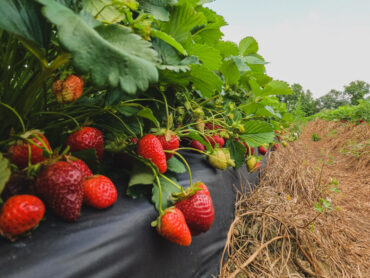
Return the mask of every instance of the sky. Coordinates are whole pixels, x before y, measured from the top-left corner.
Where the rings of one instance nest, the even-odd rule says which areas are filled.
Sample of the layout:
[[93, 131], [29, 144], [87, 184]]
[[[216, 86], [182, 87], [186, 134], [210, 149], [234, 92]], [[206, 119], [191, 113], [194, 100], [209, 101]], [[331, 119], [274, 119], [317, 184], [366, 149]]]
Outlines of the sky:
[[223, 39], [238, 42], [246, 36], [252, 36], [259, 42], [259, 52], [269, 63], [267, 67], [267, 74], [275, 79], [283, 80], [291, 84], [298, 83], [302, 85], [305, 90], [310, 90], [315, 98], [319, 97], [327, 93], [332, 89], [341, 90], [352, 81], [362, 80], [370, 84], [370, 0], [217, 0], [206, 5], [224, 17], [228, 25], [220, 29], [224, 34]]

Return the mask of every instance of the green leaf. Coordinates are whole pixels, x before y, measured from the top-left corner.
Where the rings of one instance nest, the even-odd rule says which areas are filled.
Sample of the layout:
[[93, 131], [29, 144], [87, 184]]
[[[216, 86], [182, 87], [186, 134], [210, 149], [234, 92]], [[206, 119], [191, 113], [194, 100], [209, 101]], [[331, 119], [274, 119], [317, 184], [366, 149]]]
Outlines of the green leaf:
[[253, 56], [246, 56], [244, 57], [243, 58], [244, 62], [248, 63], [246, 64], [257, 65], [263, 65], [268, 63], [263, 60], [257, 57]]
[[172, 5], [176, 4], [177, 0], [138, 0], [139, 4], [139, 9], [142, 9], [148, 13], [154, 16], [154, 18], [163, 21], [168, 21], [169, 19], [169, 12], [166, 8], [167, 5]]
[[105, 104], [106, 106], [110, 106], [120, 101], [124, 95], [124, 93], [120, 88], [116, 88], [111, 91], [107, 93], [107, 95], [105, 99]]
[[238, 168], [244, 165], [245, 159], [246, 148], [239, 142], [232, 140], [227, 140], [226, 146], [229, 150], [231, 158], [232, 159], [235, 161], [235, 168]]
[[[160, 185], [161, 183], [162, 199], [162, 208], [163, 210], [171, 206], [172, 205], [172, 201], [171, 199], [172, 193], [176, 193], [180, 191], [172, 184], [165, 179], [161, 177], [159, 177]], [[158, 182], [155, 182], [153, 187], [152, 194], [152, 201], [155, 205], [156, 208], [159, 212], [160, 204], [160, 198], [159, 187], [157, 183]], [[170, 179], [176, 183], [177, 183], [177, 180], [173, 177], [166, 176]]]
[[152, 37], [158, 38], [162, 40], [173, 47], [183, 55], [188, 55], [186, 51], [182, 45], [178, 42], [171, 36], [168, 34], [158, 30], [151, 28], [151, 33], [150, 33]]
[[199, 90], [202, 94], [202, 96], [206, 98], [210, 97], [214, 95], [215, 91], [221, 91], [223, 83], [219, 76], [217, 75], [212, 71], [201, 65], [193, 65], [190, 72], [191, 76], [191, 81], [192, 81], [195, 88]]
[[45, 20], [41, 14], [39, 5], [35, 1], [23, 0], [0, 0], [0, 28], [26, 39], [35, 43], [40, 47], [44, 47], [47, 45], [48, 41], [49, 28]]
[[114, 6], [106, 6], [113, 3], [112, 2], [111, 0], [83, 0], [83, 9], [95, 16], [99, 13], [97, 19], [101, 21], [110, 22], [118, 22], [122, 21], [125, 17], [124, 13], [119, 12]]
[[72, 155], [84, 161], [89, 167], [92, 171], [92, 172], [96, 172], [99, 170], [100, 166], [96, 151], [93, 147], [92, 149], [87, 149], [79, 151], [72, 152]]
[[315, 210], [319, 212], [324, 212], [324, 208], [322, 207], [320, 203], [316, 203], [315, 206]]
[[272, 81], [267, 84], [259, 95], [263, 96], [276, 95], [287, 95], [292, 93], [292, 91], [288, 83], [287, 83], [283, 81], [273, 80], [275, 81]]
[[251, 86], [252, 91], [256, 97], [261, 95], [262, 93], [262, 91], [259, 84], [257, 82], [255, 78], [250, 78], [248, 84], [249, 82], [250, 88]]
[[257, 147], [263, 144], [273, 143], [275, 136], [273, 130], [273, 126], [270, 124], [264, 121], [255, 120], [251, 120], [249, 121], [248, 121], [244, 124], [245, 132], [244, 134], [240, 136], [246, 143], [252, 147]]
[[191, 5], [186, 3], [180, 6], [176, 6], [173, 10], [170, 17], [170, 21], [162, 23], [161, 31], [166, 32], [178, 41], [178, 42], [183, 43], [187, 41], [191, 36], [191, 31], [194, 27], [199, 25], [203, 25], [207, 23], [205, 16], [201, 13], [197, 13]]
[[149, 185], [153, 184], [155, 177], [153, 172], [151, 168], [145, 164], [141, 162], [136, 160], [134, 163], [133, 168], [130, 174], [130, 179], [128, 185], [129, 187], [137, 185]]
[[153, 122], [156, 127], [159, 128], [160, 126], [158, 121], [154, 115], [151, 109], [146, 107], [137, 113], [136, 115], [140, 117], [145, 118]]
[[186, 171], [186, 169], [183, 163], [180, 161], [174, 156], [172, 158], [167, 161], [167, 169], [172, 172], [179, 174], [181, 173], [185, 173]]
[[228, 41], [219, 41], [215, 46], [220, 52], [220, 53], [224, 58], [230, 56], [238, 56], [239, 52], [238, 46], [234, 42]]
[[11, 175], [11, 171], [9, 167], [9, 163], [8, 159], [4, 158], [2, 153], [0, 153], [0, 196], [6, 185]]
[[207, 45], [201, 44], [194, 44], [187, 47], [187, 48], [189, 55], [193, 55], [198, 57], [205, 67], [211, 70], [218, 70], [221, 65], [221, 60], [222, 58], [218, 50], [213, 47]]
[[132, 116], [140, 112], [140, 109], [136, 107], [125, 105], [123, 106], [116, 106], [115, 109], [121, 114], [128, 117]]
[[58, 36], [60, 41], [65, 48], [73, 54], [73, 63], [81, 72], [90, 73], [93, 83], [99, 87], [109, 86], [114, 87], [120, 86], [127, 93], [134, 94], [138, 90], [145, 91], [148, 87], [150, 82], [156, 82], [158, 79], [158, 73], [155, 64], [157, 57], [156, 52], [151, 48], [151, 44], [145, 41], [138, 35], [131, 33], [130, 29], [126, 27], [113, 24], [104, 26], [94, 21], [91, 15], [81, 14], [84, 16], [79, 16], [69, 9], [52, 0], [37, 0], [44, 5], [43, 12], [48, 19], [58, 27]]
[[243, 39], [242, 39], [239, 44], [239, 51], [242, 56], [245, 56], [249, 54], [253, 54], [257, 53], [258, 49], [258, 44], [256, 40], [252, 37], [247, 37]]
[[220, 71], [223, 75], [225, 79], [226, 84], [230, 85], [237, 84], [240, 78], [240, 73], [238, 69], [238, 68], [233, 60], [228, 60], [224, 61], [220, 69]]

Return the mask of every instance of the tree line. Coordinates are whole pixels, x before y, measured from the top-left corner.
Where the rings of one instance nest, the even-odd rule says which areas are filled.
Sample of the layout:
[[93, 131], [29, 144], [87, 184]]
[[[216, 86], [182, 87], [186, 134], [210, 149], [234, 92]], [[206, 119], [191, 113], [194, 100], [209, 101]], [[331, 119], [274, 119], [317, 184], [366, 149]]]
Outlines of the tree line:
[[359, 102], [359, 100], [370, 99], [370, 84], [366, 83], [367, 82], [356, 80], [358, 81], [352, 81], [349, 85], [345, 86], [343, 91], [339, 91], [334, 89], [330, 90], [327, 94], [316, 99], [313, 96], [310, 90], [305, 91], [301, 85], [296, 83], [291, 85], [292, 94], [288, 95], [282, 95], [278, 96], [280, 101], [286, 103], [288, 111], [292, 112], [299, 110], [302, 116], [308, 116], [313, 115], [323, 110], [330, 109], [335, 109], [341, 106], [346, 105], [357, 105]]

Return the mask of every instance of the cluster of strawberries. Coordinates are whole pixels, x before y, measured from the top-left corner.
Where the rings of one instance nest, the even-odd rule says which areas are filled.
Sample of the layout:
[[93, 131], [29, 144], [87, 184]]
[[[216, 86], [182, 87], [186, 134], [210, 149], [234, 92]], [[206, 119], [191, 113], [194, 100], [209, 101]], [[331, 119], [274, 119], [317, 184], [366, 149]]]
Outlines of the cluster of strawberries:
[[[98, 209], [104, 209], [115, 203], [117, 199], [117, 191], [115, 186], [109, 178], [101, 175], [94, 175], [86, 164], [81, 160], [69, 155], [65, 155], [46, 158], [44, 152], [51, 153], [51, 148], [48, 141], [44, 135], [38, 131], [32, 131], [25, 134], [23, 140], [18, 140], [9, 149], [9, 156], [12, 162], [22, 169], [30, 165], [42, 163], [30, 193], [12, 196], [4, 203], [0, 216], [0, 233], [11, 239], [37, 226], [44, 214], [45, 210], [44, 201], [56, 215], [67, 221], [76, 221], [80, 214], [83, 203]], [[72, 151], [84, 150], [94, 148], [99, 159], [103, 159], [104, 145], [102, 133], [98, 129], [90, 127], [85, 127], [69, 135], [66, 143]], [[11, 188], [12, 178], [6, 185]], [[12, 195], [19, 192], [12, 192]]]

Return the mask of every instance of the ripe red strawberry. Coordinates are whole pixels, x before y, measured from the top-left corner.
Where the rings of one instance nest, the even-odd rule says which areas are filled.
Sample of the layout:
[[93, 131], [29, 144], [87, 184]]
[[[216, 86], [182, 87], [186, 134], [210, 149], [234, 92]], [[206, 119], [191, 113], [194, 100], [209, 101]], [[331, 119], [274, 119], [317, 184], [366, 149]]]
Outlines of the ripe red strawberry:
[[[43, 151], [46, 150], [51, 151], [51, 149], [48, 141], [42, 133], [34, 131], [30, 131], [23, 135], [26, 138], [30, 140], [36, 144], [27, 143], [26, 140], [17, 140], [9, 149], [10, 160], [15, 164], [21, 169], [22, 169], [28, 166], [29, 152], [29, 147], [30, 145], [31, 157], [31, 161], [30, 159], [31, 164], [35, 164], [41, 162], [42, 162], [46, 159], [43, 155]], [[38, 136], [41, 140], [37, 139]], [[45, 149], [44, 144], [46, 147]]]
[[258, 149], [259, 153], [263, 155], [265, 155], [267, 151], [266, 150], [263, 146], [259, 146]]
[[208, 122], [205, 124], [205, 129], [212, 130], [218, 129], [222, 129], [222, 127], [218, 125]]
[[[162, 145], [164, 151], [165, 150], [171, 151], [173, 150], [177, 150], [179, 147], [180, 143], [178, 137], [174, 134], [170, 134], [169, 136], [165, 135], [157, 135], [157, 137]], [[165, 153], [166, 157], [167, 161], [168, 160], [173, 157], [174, 154], [172, 153]]]
[[76, 221], [80, 213], [83, 199], [83, 178], [81, 173], [77, 168], [65, 161], [60, 161], [50, 165], [41, 172], [37, 177], [35, 187], [37, 193], [42, 197], [58, 216], [67, 221]]
[[112, 205], [116, 202], [117, 198], [117, 191], [115, 186], [112, 181], [108, 178], [102, 175], [97, 175], [89, 178], [83, 181], [84, 191], [84, 203], [90, 206], [94, 207], [98, 209], [103, 209], [108, 207]]
[[79, 77], [75, 75], [69, 75], [71, 76], [67, 77], [65, 81], [57, 80], [53, 83], [52, 88], [58, 102], [62, 104], [69, 103], [78, 99], [82, 95], [84, 83], [82, 79]]
[[201, 192], [209, 196], [210, 196], [210, 193], [206, 185], [203, 183], [199, 181], [195, 183], [194, 182], [194, 186], [199, 188], [202, 189], [198, 191]]
[[45, 211], [45, 207], [42, 201], [38, 198], [34, 196], [30, 195], [18, 195], [10, 198], [4, 203], [0, 217], [0, 233], [5, 236], [11, 239], [15, 236], [22, 234], [27, 231], [37, 226], [43, 217]]
[[279, 144], [274, 144], [272, 148], [270, 149], [274, 151], [278, 149], [279, 148]]
[[205, 146], [198, 141], [196, 140], [192, 140], [190, 144], [190, 147], [203, 151], [205, 151], [206, 147], [205, 149]]
[[100, 130], [90, 127], [83, 127], [83, 128], [69, 135], [67, 139], [67, 145], [69, 145], [72, 152], [77, 151], [88, 149], [95, 149], [98, 157], [100, 161], [102, 161], [104, 152], [104, 143], [103, 136]]
[[151, 134], [147, 134], [140, 139], [138, 143], [137, 153], [141, 156], [152, 161], [158, 168], [160, 173], [162, 173], [166, 172], [167, 168], [166, 156], [163, 150], [162, 144], [161, 143], [157, 137]]
[[200, 234], [200, 233], [208, 231], [212, 224], [214, 219], [214, 209], [212, 200], [209, 194], [206, 193], [208, 190], [204, 184], [205, 190], [198, 191], [193, 195], [181, 199], [175, 203], [176, 208], [180, 209], [184, 215], [187, 224], [193, 236]]
[[217, 143], [219, 146], [219, 148], [221, 148], [225, 145], [225, 141], [224, 138], [223, 138], [218, 135], [214, 135], [210, 136], [207, 136], [207, 138], [209, 142], [212, 145], [213, 149], [216, 145]]
[[183, 213], [178, 209], [174, 207], [170, 207], [165, 210], [163, 215], [160, 218], [159, 223], [157, 226], [157, 230], [159, 234], [170, 241], [183, 246], [189, 246], [192, 240], [191, 235], [189, 228], [186, 223]]
[[68, 158], [68, 163], [72, 165], [77, 168], [81, 172], [83, 179], [90, 177], [94, 174], [92, 172], [85, 162], [79, 159], [75, 158], [72, 159]]
[[137, 144], [138, 141], [136, 137], [131, 137], [130, 139], [131, 143], [136, 144]]

